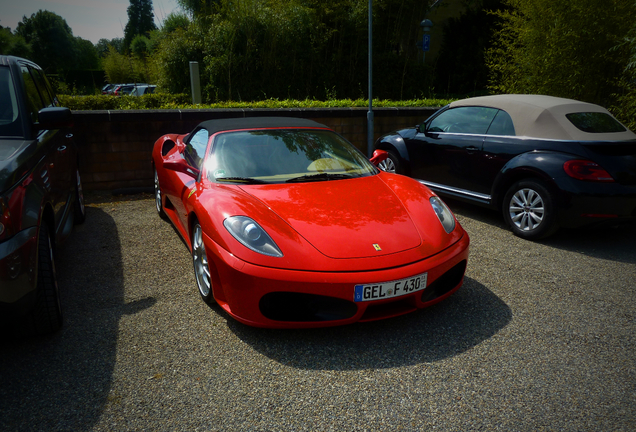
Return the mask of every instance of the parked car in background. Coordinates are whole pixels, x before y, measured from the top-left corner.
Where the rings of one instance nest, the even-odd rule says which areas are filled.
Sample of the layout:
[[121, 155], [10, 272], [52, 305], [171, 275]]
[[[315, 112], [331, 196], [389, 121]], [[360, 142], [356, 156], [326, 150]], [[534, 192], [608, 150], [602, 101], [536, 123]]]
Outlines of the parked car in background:
[[156, 88], [156, 85], [138, 85], [134, 87], [130, 93], [131, 96], [141, 96], [147, 94], [153, 94]]
[[[468, 257], [469, 237], [443, 202], [425, 186], [409, 178], [379, 171], [365, 156], [346, 140], [322, 124], [299, 118], [256, 117], [212, 120], [201, 123], [190, 134], [168, 134], [156, 141], [152, 154], [155, 177], [156, 207], [159, 215], [170, 220], [192, 253], [195, 277], [199, 292], [205, 303], [216, 303], [238, 321], [253, 326], [278, 328], [331, 326], [392, 317], [432, 305], [452, 295], [462, 284]], [[376, 164], [383, 158], [380, 153], [373, 158]]]
[[59, 107], [58, 102], [42, 70], [33, 62], [18, 57], [0, 56], [0, 319], [23, 334], [45, 334], [56, 330], [62, 325], [62, 315], [56, 278], [54, 249], [71, 234], [73, 225], [85, 221], [85, 210], [78, 166], [78, 155], [71, 130], [72, 114], [68, 108]]
[[130, 83], [128, 84], [117, 84], [113, 91], [112, 92], [113, 95], [118, 96], [129, 95], [133, 90], [136, 86], [148, 85], [145, 83]]
[[101, 91], [103, 95], [110, 94], [111, 94], [114, 89], [116, 85], [117, 84], [106, 84], [102, 89], [102, 91]]
[[597, 105], [572, 100], [540, 95], [499, 95], [473, 98], [457, 101], [441, 109], [417, 127], [400, 130], [382, 137], [375, 144], [375, 148], [389, 151], [389, 158], [380, 165], [382, 169], [414, 177], [439, 194], [501, 210], [504, 218], [515, 234], [526, 239], [540, 239], [553, 233], [560, 227], [579, 227], [601, 223], [636, 222], [636, 135], [621, 124], [605, 109]]

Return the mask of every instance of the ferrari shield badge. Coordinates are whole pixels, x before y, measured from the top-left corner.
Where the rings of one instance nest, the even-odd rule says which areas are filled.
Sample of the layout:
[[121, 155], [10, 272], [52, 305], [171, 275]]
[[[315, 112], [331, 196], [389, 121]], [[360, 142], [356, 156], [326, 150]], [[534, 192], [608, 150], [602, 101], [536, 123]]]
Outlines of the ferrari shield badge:
[[379, 244], [373, 244], [373, 246], [376, 251], [380, 251], [382, 250]]

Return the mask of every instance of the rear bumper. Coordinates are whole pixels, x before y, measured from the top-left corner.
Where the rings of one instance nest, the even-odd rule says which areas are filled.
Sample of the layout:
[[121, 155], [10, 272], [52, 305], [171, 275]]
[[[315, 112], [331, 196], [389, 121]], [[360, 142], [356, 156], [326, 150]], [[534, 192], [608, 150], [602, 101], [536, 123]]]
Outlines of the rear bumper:
[[34, 300], [37, 280], [37, 237], [38, 231], [37, 227], [31, 227], [20, 232], [6, 241], [0, 243], [0, 312], [4, 316], [12, 316], [26, 313], [30, 308]]
[[564, 194], [562, 207], [559, 218], [559, 225], [568, 228], [576, 228], [590, 225], [624, 223], [636, 223], [636, 186], [626, 186], [614, 183], [597, 183], [569, 180], [560, 186]]
[[[429, 258], [400, 267], [382, 270], [358, 272], [319, 272], [295, 271], [263, 267], [245, 262], [228, 253], [208, 237], [203, 235], [209, 261], [215, 299], [224, 310], [238, 321], [251, 326], [273, 328], [302, 328], [336, 326], [361, 321], [371, 321], [400, 315], [433, 305], [451, 295], [462, 285], [469, 252], [469, 234], [465, 234], [457, 243]], [[427, 284], [425, 289], [390, 299], [361, 302], [354, 302], [354, 288], [356, 284], [379, 283], [407, 278], [427, 272]]]

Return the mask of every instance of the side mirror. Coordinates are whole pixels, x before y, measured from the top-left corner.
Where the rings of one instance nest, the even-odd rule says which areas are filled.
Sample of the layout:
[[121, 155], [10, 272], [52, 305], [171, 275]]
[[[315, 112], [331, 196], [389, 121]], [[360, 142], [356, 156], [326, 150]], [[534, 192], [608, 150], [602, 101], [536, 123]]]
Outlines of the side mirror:
[[426, 125], [423, 123], [416, 126], [416, 131], [419, 133], [426, 133]]
[[379, 164], [388, 158], [388, 152], [384, 150], [378, 149], [374, 151], [373, 156], [369, 159], [371, 163], [377, 167]]
[[34, 126], [39, 130], [51, 130], [63, 128], [70, 128], [73, 124], [72, 114], [69, 108], [62, 107], [50, 107], [41, 109], [38, 113], [38, 122]]
[[185, 174], [195, 179], [198, 179], [200, 173], [199, 169], [192, 167], [187, 164], [185, 160], [179, 158], [175, 160], [168, 160], [163, 162], [163, 166], [164, 168]]

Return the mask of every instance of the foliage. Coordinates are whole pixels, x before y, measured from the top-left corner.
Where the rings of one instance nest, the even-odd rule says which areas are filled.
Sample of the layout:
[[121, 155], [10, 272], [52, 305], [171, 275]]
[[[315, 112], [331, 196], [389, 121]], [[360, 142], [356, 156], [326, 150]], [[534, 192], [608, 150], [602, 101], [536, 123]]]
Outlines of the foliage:
[[[129, 109], [281, 109], [304, 108], [368, 108], [368, 101], [364, 99], [350, 99], [321, 101], [309, 99], [303, 100], [284, 99], [286, 100], [271, 99], [249, 102], [230, 101], [207, 104], [200, 104], [194, 105], [190, 103], [191, 97], [187, 94], [176, 94], [156, 93], [139, 97], [127, 96], [116, 97], [103, 95], [91, 96], [75, 96], [63, 95], [59, 96], [60, 104], [74, 110], [106, 110]], [[451, 99], [417, 99], [396, 101], [375, 99], [373, 103], [374, 107], [439, 107], [450, 103]]]
[[161, 31], [166, 33], [170, 33], [178, 29], [187, 29], [191, 22], [187, 15], [180, 13], [172, 12], [166, 17], [162, 23], [161, 27]]
[[488, 81], [488, 71], [485, 60], [485, 52], [489, 48], [493, 33], [496, 26], [497, 17], [488, 11], [502, 8], [502, 0], [484, 0], [470, 3], [465, 12], [458, 17], [448, 19], [443, 25], [443, 37], [441, 49], [436, 61], [436, 82], [435, 87], [438, 93], [460, 95], [475, 95], [486, 92]]
[[89, 41], [75, 36], [75, 55], [76, 59], [72, 69], [90, 70], [98, 69], [100, 66], [100, 60], [99, 55], [94, 45]]
[[[190, 61], [199, 62], [204, 101], [234, 100], [245, 101], [273, 98], [365, 98], [367, 86], [367, 30], [368, 2], [364, 0], [292, 0], [284, 2], [273, 0], [219, 0], [212, 2], [184, 1], [180, 2], [195, 18], [187, 28], [180, 27], [168, 34], [164, 33], [152, 59], [161, 87], [172, 92], [188, 92], [190, 83], [188, 67]], [[432, 83], [432, 71], [417, 61], [417, 50], [414, 43], [419, 22], [428, 4], [417, 0], [375, 0], [374, 5], [374, 72], [375, 76], [374, 95], [383, 98], [411, 98], [429, 94]]]
[[625, 69], [628, 57], [626, 46], [619, 47], [632, 24], [636, 11], [635, 4], [623, 0], [503, 0], [508, 9], [496, 12], [501, 19], [501, 27], [497, 30], [493, 47], [488, 51], [487, 62], [490, 72], [490, 88], [499, 93], [537, 93], [576, 99], [608, 106], [613, 104], [619, 78]]
[[102, 62], [107, 83], [130, 83], [153, 82], [150, 78], [151, 74], [144, 59], [140, 59], [130, 55], [121, 54], [113, 47], [109, 45], [109, 52], [104, 58]]
[[23, 37], [11, 32], [10, 28], [0, 27], [0, 54], [7, 55], [11, 55], [26, 58], [30, 58], [31, 54], [30, 47], [26, 42]]
[[140, 59], [144, 59], [148, 55], [151, 50], [151, 43], [149, 38], [145, 36], [141, 35], [136, 35], [133, 39], [131, 43], [130, 50], [136, 57]]
[[[612, 108], [613, 113], [628, 127], [633, 131], [636, 131], [636, 24], [635, 22], [621, 44], [611, 51], [616, 52], [625, 49], [629, 52], [628, 62], [624, 70], [623, 75], [619, 84], [619, 90], [616, 95], [616, 103]], [[633, 2], [635, 10], [636, 8], [636, 2]]]
[[180, 105], [185, 105], [189, 99], [188, 95], [180, 94], [175, 95], [163, 93], [156, 93], [138, 97], [132, 96], [116, 96], [102, 95], [82, 96], [58, 95], [60, 104], [73, 110], [113, 110], [136, 109], [158, 109]]
[[116, 38], [110, 39], [101, 38], [95, 46], [100, 56], [105, 56], [109, 51], [109, 46], [111, 46], [119, 53], [123, 54], [124, 52], [123, 38]]
[[128, 16], [128, 21], [124, 30], [124, 46], [127, 50], [131, 45], [134, 38], [139, 35], [148, 37], [152, 30], [156, 30], [156, 26], [154, 23], [152, 0], [130, 0], [130, 5], [127, 10]]
[[29, 46], [31, 54], [29, 58], [40, 65], [46, 73], [54, 73], [70, 69], [76, 60], [75, 41], [71, 29], [63, 18], [50, 11], [40, 10], [29, 17], [25, 17], [17, 26], [15, 33], [24, 39]]
[[204, 18], [212, 14], [216, 11], [219, 4], [222, 0], [177, 0], [177, 2], [180, 6], [194, 17], [197, 18]]

